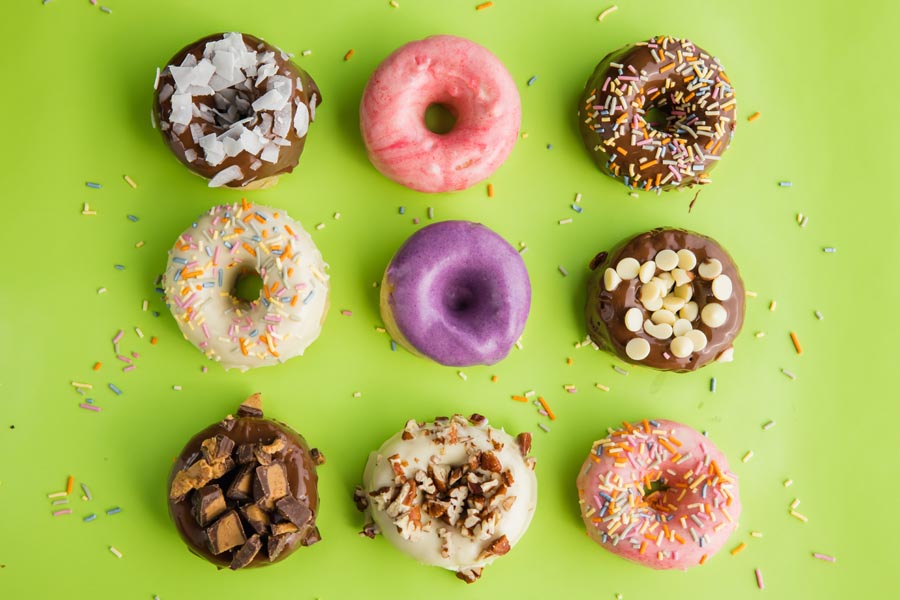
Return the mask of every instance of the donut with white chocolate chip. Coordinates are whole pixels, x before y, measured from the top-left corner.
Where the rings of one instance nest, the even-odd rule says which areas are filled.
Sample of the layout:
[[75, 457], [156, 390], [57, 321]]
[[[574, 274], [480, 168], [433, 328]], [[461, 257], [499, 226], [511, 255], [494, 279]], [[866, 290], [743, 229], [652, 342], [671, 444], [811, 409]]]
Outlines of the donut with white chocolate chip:
[[370, 456], [364, 471], [363, 485], [355, 491], [357, 506], [369, 519], [361, 534], [373, 538], [380, 532], [396, 547], [420, 562], [455, 571], [459, 579], [471, 583], [480, 578], [484, 567], [509, 551], [526, 532], [535, 510], [537, 497], [537, 482], [534, 472], [535, 460], [530, 456], [531, 434], [523, 432], [515, 439], [501, 429], [492, 428], [483, 416], [476, 414], [467, 419], [460, 415], [436, 418], [433, 422], [409, 422]]
[[742, 327], [745, 307], [745, 289], [736, 265], [726, 251], [716, 242], [708, 237], [681, 229], [658, 228], [624, 241], [610, 252], [600, 252], [590, 263], [592, 274], [589, 280], [585, 312], [588, 332], [592, 340], [601, 348], [612, 352], [624, 361], [661, 370], [684, 372], [693, 371], [713, 361], [730, 362], [733, 355], [733, 341]]
[[309, 546], [321, 540], [316, 521], [318, 502], [316, 466], [325, 462], [318, 449], [310, 449], [303, 437], [285, 424], [263, 417], [260, 396], [257, 392], [240, 405], [236, 417], [231, 415], [195, 435], [182, 450], [171, 470], [168, 485], [169, 514], [190, 551], [221, 568], [237, 569], [264, 566], [283, 560], [301, 546]]
[[321, 93], [310, 75], [294, 64], [288, 54], [256, 37], [235, 32], [210, 35], [181, 49], [158, 74], [154, 86], [153, 120], [177, 158], [195, 173], [209, 180], [209, 186], [248, 189], [261, 189], [275, 185], [278, 177], [295, 169], [303, 150], [310, 123], [315, 120], [315, 109], [321, 102]]

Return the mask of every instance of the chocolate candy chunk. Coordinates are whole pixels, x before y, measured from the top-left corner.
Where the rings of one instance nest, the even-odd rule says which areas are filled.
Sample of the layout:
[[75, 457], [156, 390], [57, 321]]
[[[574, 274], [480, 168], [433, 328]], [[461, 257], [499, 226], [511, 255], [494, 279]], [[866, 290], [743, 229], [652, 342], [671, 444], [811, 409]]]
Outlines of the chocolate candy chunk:
[[318, 448], [312, 448], [310, 451], [310, 456], [318, 467], [322, 465], [325, 464], [326, 460], [325, 456], [321, 452]]
[[239, 444], [236, 455], [238, 464], [244, 465], [256, 462], [255, 449], [255, 444], [248, 444]]
[[270, 465], [266, 465], [260, 466], [255, 469], [254, 492], [254, 497], [258, 504], [265, 510], [272, 511], [275, 505], [275, 502], [288, 494], [288, 485], [286, 469], [283, 463], [277, 462]]
[[250, 564], [256, 556], [262, 547], [262, 542], [258, 534], [253, 534], [234, 555], [233, 559], [229, 567], [233, 571], [244, 567]]
[[238, 500], [247, 500], [251, 499], [253, 486], [254, 465], [246, 465], [240, 469], [226, 492], [226, 496], [231, 499]]
[[263, 412], [261, 408], [261, 393], [255, 393], [249, 397], [239, 406], [238, 413], [238, 417], [263, 417]]
[[293, 540], [296, 535], [294, 532], [291, 532], [269, 537], [267, 551], [270, 562], [275, 561], [283, 551]]
[[195, 519], [200, 526], [204, 527], [213, 521], [227, 509], [226, 503], [223, 493], [218, 485], [208, 485], [198, 490], [192, 497], [192, 511]]
[[249, 524], [257, 533], [262, 534], [267, 533], [270, 523], [270, 518], [267, 512], [255, 504], [247, 504], [239, 508], [241, 513]]
[[321, 541], [321, 536], [319, 531], [317, 527], [311, 527], [308, 532], [305, 538], [301, 541], [301, 545], [307, 547], [312, 545]]
[[206, 461], [212, 464], [222, 461], [230, 457], [235, 444], [233, 440], [223, 434], [219, 434], [212, 438], [204, 440], [201, 445], [201, 450]]
[[230, 510], [223, 515], [211, 526], [206, 529], [209, 549], [212, 554], [217, 555], [245, 543], [246, 538], [240, 518], [235, 510]]
[[276, 510], [280, 515], [298, 527], [302, 528], [306, 526], [312, 518], [312, 513], [306, 503], [302, 503], [292, 496], [285, 496], [275, 503]]
[[274, 523], [271, 526], [271, 532], [273, 536], [281, 535], [287, 533], [293, 533], [299, 531], [299, 528], [294, 524], [288, 521], [282, 521], [284, 522]]
[[208, 463], [205, 459], [199, 460], [189, 467], [178, 472], [173, 479], [168, 498], [176, 502], [183, 500], [187, 493], [193, 490], [201, 488], [214, 479], [220, 478], [234, 467], [234, 463], [229, 457], [213, 464]]

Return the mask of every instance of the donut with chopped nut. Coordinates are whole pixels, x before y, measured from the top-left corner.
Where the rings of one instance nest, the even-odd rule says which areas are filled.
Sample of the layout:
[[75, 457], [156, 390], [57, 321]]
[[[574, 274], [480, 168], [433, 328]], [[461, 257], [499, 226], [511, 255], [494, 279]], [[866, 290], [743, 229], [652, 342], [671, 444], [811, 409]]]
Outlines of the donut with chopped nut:
[[209, 35], [181, 49], [158, 74], [154, 86], [153, 120], [175, 156], [193, 172], [209, 180], [209, 186], [248, 189], [262, 189], [274, 185], [280, 176], [291, 171], [297, 166], [317, 107], [321, 102], [321, 93], [311, 76], [292, 62], [290, 55], [254, 36], [235, 32]]
[[727, 362], [733, 360], [733, 342], [742, 327], [745, 308], [745, 289], [736, 265], [728, 253], [715, 241], [708, 237], [681, 229], [657, 228], [624, 241], [611, 251], [598, 253], [589, 265], [593, 272], [589, 279], [585, 310], [587, 329], [591, 339], [601, 348], [612, 352], [624, 361], [661, 370], [684, 372], [696, 370], [712, 361]]
[[231, 415], [199, 432], [186, 444], [173, 465], [168, 482], [168, 511], [180, 535], [192, 553], [221, 568], [239, 569], [264, 566], [283, 560], [300, 547], [312, 545], [321, 539], [316, 522], [319, 502], [316, 467], [325, 461], [318, 449], [310, 449], [303, 437], [285, 424], [263, 417], [260, 396], [257, 392], [240, 405], [236, 416]]
[[457, 577], [470, 584], [479, 578], [484, 567], [508, 552], [524, 535], [534, 514], [537, 498], [537, 482], [534, 472], [535, 460], [530, 456], [531, 434], [523, 433], [514, 438], [502, 430], [490, 427], [486, 418], [476, 414], [467, 419], [460, 415], [436, 418], [433, 422], [410, 422], [369, 457], [363, 476], [363, 485], [356, 490], [357, 507], [366, 513], [368, 520], [361, 534], [374, 538], [379, 531], [397, 548], [422, 563], [456, 571]]

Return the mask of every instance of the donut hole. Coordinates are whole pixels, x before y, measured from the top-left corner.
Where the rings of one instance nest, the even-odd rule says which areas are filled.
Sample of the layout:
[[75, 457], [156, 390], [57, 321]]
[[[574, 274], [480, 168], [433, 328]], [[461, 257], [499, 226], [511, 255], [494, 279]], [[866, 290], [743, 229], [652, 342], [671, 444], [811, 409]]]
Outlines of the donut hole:
[[230, 294], [235, 301], [244, 304], [250, 304], [258, 300], [261, 296], [264, 285], [263, 281], [259, 273], [254, 270], [246, 269], [240, 272], [236, 279]]
[[645, 484], [643, 488], [644, 493], [643, 498], [646, 503], [652, 507], [657, 507], [662, 506], [665, 502], [666, 493], [669, 489], [664, 480], [660, 479], [649, 481], [649, 487]]
[[670, 115], [669, 111], [664, 108], [657, 106], [650, 106], [644, 113], [644, 119], [650, 127], [658, 131], [667, 131], [669, 128], [669, 123]]
[[441, 303], [447, 316], [458, 323], [468, 325], [470, 329], [482, 325], [484, 319], [490, 311], [491, 303], [492, 289], [488, 281], [481, 275], [469, 272], [464, 272], [452, 277], [445, 283], [441, 293]]
[[443, 135], [451, 132], [455, 125], [457, 120], [456, 112], [448, 105], [440, 103], [432, 103], [426, 109], [424, 115], [424, 120], [426, 128], [433, 133]]
[[248, 85], [239, 84], [230, 88], [218, 91], [212, 98], [212, 104], [210, 112], [218, 128], [224, 131], [232, 127], [235, 123], [242, 122], [246, 128], [251, 129], [258, 123], [258, 117], [251, 104], [261, 95], [256, 89]]

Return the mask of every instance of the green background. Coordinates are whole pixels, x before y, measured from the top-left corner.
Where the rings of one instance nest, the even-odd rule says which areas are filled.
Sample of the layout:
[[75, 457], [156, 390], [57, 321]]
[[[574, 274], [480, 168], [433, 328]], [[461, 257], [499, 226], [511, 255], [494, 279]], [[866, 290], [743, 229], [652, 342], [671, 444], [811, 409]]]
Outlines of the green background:
[[[596, 22], [606, 3], [497, 0], [491, 9], [475, 11], [476, 2], [402, 0], [395, 10], [386, 2], [109, 0], [110, 15], [85, 0], [5, 3], [0, 26], [3, 71], [4, 263], [0, 318], [0, 598], [261, 598], [464, 597], [693, 598], [891, 598], [900, 595], [897, 561], [897, 420], [896, 351], [900, 227], [894, 38], [900, 12], [888, 2], [821, 3], [622, 0], [618, 11]], [[308, 355], [278, 367], [226, 373], [183, 340], [152, 284], [176, 236], [213, 203], [238, 201], [241, 192], [209, 189], [174, 159], [149, 124], [154, 69], [193, 39], [221, 30], [243, 30], [279, 44], [314, 76], [325, 95], [299, 168], [272, 190], [247, 194], [250, 200], [283, 208], [309, 228], [332, 270], [332, 313]], [[483, 412], [497, 427], [534, 431], [540, 493], [537, 515], [522, 542], [469, 587], [439, 569], [419, 566], [381, 540], [357, 537], [362, 521], [350, 499], [368, 453], [412, 417], [423, 419], [454, 412]], [[358, 130], [358, 102], [369, 74], [396, 46], [435, 33], [461, 34], [487, 46], [504, 61], [521, 90], [524, 138], [507, 161], [490, 179], [497, 194], [488, 200], [483, 184], [457, 194], [430, 196], [406, 190], [383, 177], [368, 163]], [[320, 472], [322, 542], [269, 569], [221, 574], [187, 552], [167, 519], [164, 482], [172, 459], [190, 435], [226, 414], [251, 392], [263, 391], [268, 414], [292, 424], [329, 458]], [[577, 134], [574, 111], [583, 83], [599, 59], [611, 49], [661, 33], [687, 37], [719, 56], [736, 88], [740, 120], [734, 142], [689, 214], [693, 191], [630, 198], [623, 187], [596, 171]], [[740, 477], [744, 513], [727, 550], [744, 541], [749, 546], [735, 557], [726, 551], [690, 573], [646, 571], [599, 548], [583, 534], [573, 479], [592, 442], [612, 424], [647, 417], [671, 418], [709, 432]], [[573, 345], [584, 336], [581, 312], [589, 258], [627, 236], [658, 225], [684, 226], [715, 237], [732, 253], [756, 298], [748, 298], [746, 325], [736, 344], [736, 362], [681, 376], [634, 368], [625, 377], [614, 372], [612, 356]], [[484, 222], [514, 244], [524, 242], [535, 298], [521, 349], [496, 366], [463, 369], [468, 376], [391, 349], [378, 313], [376, 282], [401, 241], [427, 221], [428, 206], [438, 219], [464, 218]], [[62, 489], [69, 474], [92, 487], [93, 502], [72, 495], [73, 515], [53, 518], [47, 494]], [[533, 389], [545, 396], [559, 418], [551, 424], [509, 396]], [[137, 370], [123, 374], [109, 340], [124, 328], [123, 350], [140, 352]], [[80, 410], [72, 380], [90, 382], [102, 414]], [[796, 330], [806, 352], [798, 357], [787, 335]], [[787, 514], [795, 497], [808, 524]], [[834, 565], [811, 558], [815, 551], [836, 555]], [[763, 570], [765, 591], [755, 588], [754, 568]], [[584, 213], [568, 208], [580, 191]], [[808, 228], [797, 227], [796, 213], [809, 215]], [[111, 381], [125, 392], [117, 398], [106, 386]], [[135, 191], [122, 180], [127, 173], [140, 185]], [[81, 216], [84, 201], [99, 214]], [[140, 310], [144, 298], [160, 316]]]

